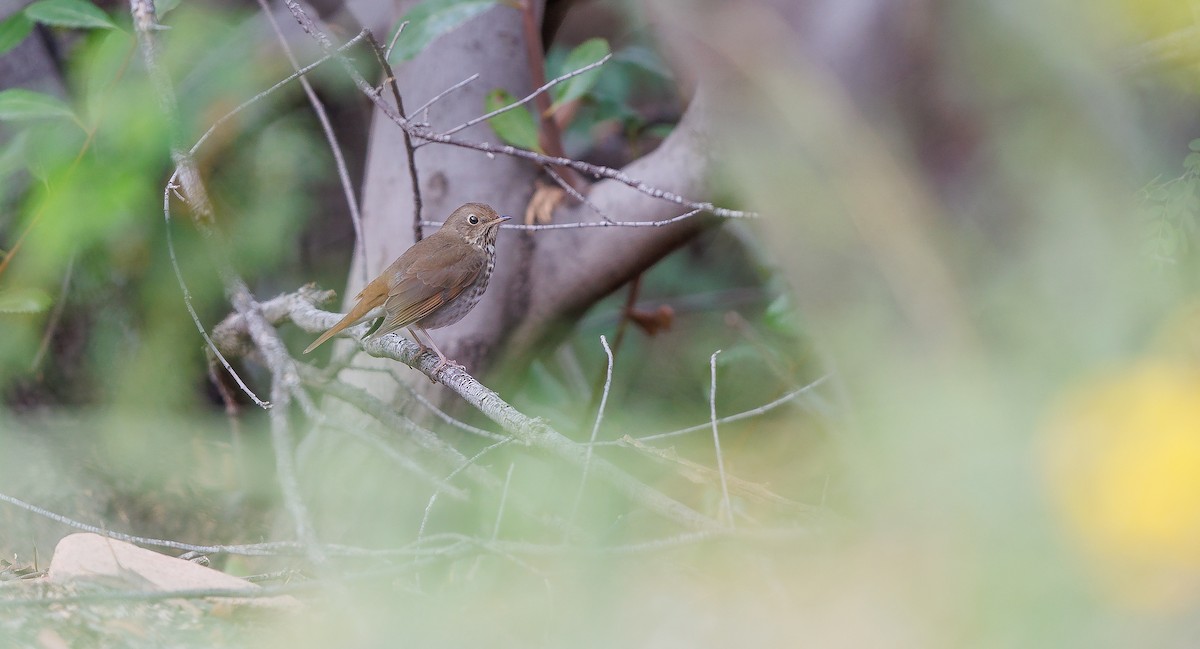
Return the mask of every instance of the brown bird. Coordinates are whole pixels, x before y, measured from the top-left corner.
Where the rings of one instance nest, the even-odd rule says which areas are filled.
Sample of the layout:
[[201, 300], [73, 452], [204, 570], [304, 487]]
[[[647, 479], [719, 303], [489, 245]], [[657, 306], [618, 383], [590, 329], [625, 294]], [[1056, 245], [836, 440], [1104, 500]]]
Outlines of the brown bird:
[[426, 348], [414, 329], [423, 332], [440, 360], [435, 372], [451, 362], [435, 345], [427, 330], [447, 326], [461, 320], [477, 303], [486, 289], [495, 264], [495, 245], [500, 224], [509, 219], [484, 203], [468, 203], [456, 209], [436, 232], [411, 246], [378, 277], [370, 282], [356, 297], [357, 302], [345, 317], [311, 344], [303, 353], [308, 353], [341, 331], [372, 318], [372, 310], [383, 307], [383, 323], [369, 337], [376, 338], [407, 327], [417, 343]]

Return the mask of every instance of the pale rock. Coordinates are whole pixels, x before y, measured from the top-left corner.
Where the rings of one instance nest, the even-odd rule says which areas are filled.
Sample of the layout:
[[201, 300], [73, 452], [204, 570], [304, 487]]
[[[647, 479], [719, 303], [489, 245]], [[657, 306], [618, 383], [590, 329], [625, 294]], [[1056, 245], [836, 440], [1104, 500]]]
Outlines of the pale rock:
[[[132, 544], [93, 533], [75, 533], [62, 538], [56, 546], [48, 571], [48, 579], [52, 582], [63, 583], [80, 580], [128, 590], [172, 591], [177, 590], [237, 590], [251, 592], [260, 590], [260, 586], [196, 563], [164, 555]], [[236, 603], [288, 608], [300, 605], [294, 597], [284, 595], [275, 597], [236, 599]]]

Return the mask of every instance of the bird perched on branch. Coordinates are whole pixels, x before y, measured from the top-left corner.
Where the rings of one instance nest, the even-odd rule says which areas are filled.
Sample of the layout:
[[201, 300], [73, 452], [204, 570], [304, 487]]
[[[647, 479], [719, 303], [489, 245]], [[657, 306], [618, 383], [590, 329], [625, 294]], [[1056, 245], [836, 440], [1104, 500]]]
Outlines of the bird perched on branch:
[[451, 362], [437, 347], [427, 330], [447, 326], [459, 321], [477, 304], [486, 289], [495, 264], [495, 247], [499, 226], [511, 217], [499, 215], [492, 207], [482, 203], [466, 203], [454, 211], [436, 232], [411, 246], [357, 295], [355, 305], [338, 323], [324, 333], [304, 351], [309, 353], [342, 330], [378, 316], [374, 311], [382, 306], [383, 322], [369, 337], [376, 338], [407, 327], [417, 343], [426, 348], [416, 332], [421, 331], [439, 358], [435, 373]]

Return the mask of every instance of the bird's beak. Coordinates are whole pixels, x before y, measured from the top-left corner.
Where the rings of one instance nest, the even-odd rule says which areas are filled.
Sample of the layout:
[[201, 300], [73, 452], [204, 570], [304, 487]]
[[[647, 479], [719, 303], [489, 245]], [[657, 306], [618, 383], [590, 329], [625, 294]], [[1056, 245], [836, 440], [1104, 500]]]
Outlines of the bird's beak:
[[503, 215], [499, 217], [499, 221], [502, 222], [507, 221], [512, 219], [512, 216]]

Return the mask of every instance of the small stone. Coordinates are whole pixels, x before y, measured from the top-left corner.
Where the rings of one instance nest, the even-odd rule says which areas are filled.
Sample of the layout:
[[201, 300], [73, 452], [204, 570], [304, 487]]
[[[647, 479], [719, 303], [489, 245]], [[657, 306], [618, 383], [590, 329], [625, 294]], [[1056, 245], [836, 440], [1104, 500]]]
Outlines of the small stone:
[[[63, 537], [56, 546], [48, 571], [48, 579], [53, 583], [85, 581], [125, 590], [144, 591], [203, 590], [234, 590], [252, 592], [260, 590], [260, 586], [196, 563], [160, 554], [126, 542], [91, 533], [77, 533]], [[299, 601], [292, 597], [284, 595], [275, 597], [235, 599], [231, 603], [261, 605], [284, 608], [299, 606]]]

